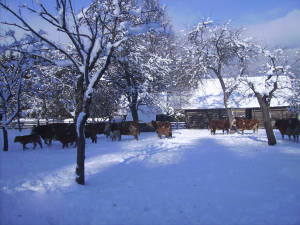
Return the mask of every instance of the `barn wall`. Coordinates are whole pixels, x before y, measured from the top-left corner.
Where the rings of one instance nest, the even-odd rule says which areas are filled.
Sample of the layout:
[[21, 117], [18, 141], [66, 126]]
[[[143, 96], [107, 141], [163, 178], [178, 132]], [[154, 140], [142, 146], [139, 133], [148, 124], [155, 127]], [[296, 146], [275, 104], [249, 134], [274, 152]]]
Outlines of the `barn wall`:
[[197, 110], [185, 110], [186, 124], [188, 129], [189, 128], [195, 128], [204, 129], [208, 128], [208, 126], [209, 120], [214, 119], [222, 119], [227, 117], [227, 114], [225, 109], [199, 109]]
[[[270, 108], [271, 118], [273, 125], [275, 124], [275, 120], [279, 119], [296, 118], [296, 114], [290, 111], [288, 111], [288, 107], [272, 107]], [[252, 118], [259, 120], [259, 127], [263, 128], [264, 126], [261, 112], [260, 108], [253, 108], [252, 111]]]
[[[195, 109], [185, 110], [186, 123], [186, 127], [189, 128], [207, 129], [208, 127], [209, 120], [214, 119], [222, 119], [227, 118], [227, 114], [225, 109], [222, 108], [218, 109]], [[264, 127], [260, 108], [236, 108], [232, 109], [234, 117], [242, 117], [250, 119], [259, 119], [259, 125], [262, 129]], [[276, 119], [295, 118], [297, 114], [291, 113], [293, 112], [288, 111], [288, 107], [270, 107], [272, 122], [273, 120], [274, 124]]]

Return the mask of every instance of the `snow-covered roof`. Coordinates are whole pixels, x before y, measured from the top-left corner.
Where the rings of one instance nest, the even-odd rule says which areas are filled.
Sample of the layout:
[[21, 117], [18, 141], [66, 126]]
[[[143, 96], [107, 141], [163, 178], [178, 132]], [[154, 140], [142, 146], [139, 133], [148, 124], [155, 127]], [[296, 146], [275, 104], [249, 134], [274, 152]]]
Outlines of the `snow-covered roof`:
[[[218, 79], [203, 79], [199, 85], [198, 89], [196, 89], [187, 103], [183, 107], [183, 109], [199, 109], [220, 108], [224, 108], [224, 97], [222, 89]], [[230, 98], [229, 103], [230, 108], [246, 108], [259, 107], [259, 103], [251, 90], [242, 82], [239, 86], [237, 90], [233, 92]], [[281, 88], [284, 87], [291, 87], [291, 83], [289, 79], [285, 77], [280, 77], [280, 83], [279, 81], [280, 88], [275, 93], [276, 97], [273, 97], [271, 101], [271, 107], [284, 106], [288, 106], [287, 97], [292, 94], [287, 88]], [[265, 77], [251, 77], [250, 80], [262, 93], [265, 85]], [[232, 79], [228, 79], [224, 81], [228, 87], [232, 81]]]
[[[143, 105], [144, 106], [140, 106], [138, 111], [139, 119], [140, 122], [149, 122], [153, 120], [156, 120], [156, 114], [159, 114], [155, 110], [150, 107]], [[121, 115], [127, 115], [126, 119], [127, 121], [131, 121], [133, 120], [132, 115], [129, 109], [124, 107], [125, 108], [120, 109], [118, 113]]]

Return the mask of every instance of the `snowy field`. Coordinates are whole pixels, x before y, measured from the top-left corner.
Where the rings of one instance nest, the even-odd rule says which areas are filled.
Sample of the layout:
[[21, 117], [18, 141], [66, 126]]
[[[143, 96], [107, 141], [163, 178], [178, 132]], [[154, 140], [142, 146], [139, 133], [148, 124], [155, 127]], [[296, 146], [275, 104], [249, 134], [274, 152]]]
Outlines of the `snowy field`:
[[57, 141], [50, 147], [31, 149], [23, 152], [20, 143], [13, 143], [14, 135], [29, 134], [29, 130], [20, 132], [10, 129], [9, 134], [9, 152], [2, 152], [3, 139], [1, 131], [0, 172], [0, 225], [7, 225], [154, 225], [158, 224], [165, 225], [240, 225], [300, 225], [300, 144], [281, 139], [280, 134], [276, 131], [278, 143], [276, 146], [268, 146], [264, 130], [259, 130], [259, 134], [253, 134], [249, 131], [244, 135], [209, 135], [208, 130], [175, 130], [172, 139], [158, 139], [155, 133], [142, 133], [138, 142], [131, 136], [123, 136], [122, 142], [113, 142], [98, 134], [98, 144], [93, 144], [87, 139], [86, 156], [86, 186], [80, 186], [75, 183], [76, 148], [61, 149], [61, 144]]

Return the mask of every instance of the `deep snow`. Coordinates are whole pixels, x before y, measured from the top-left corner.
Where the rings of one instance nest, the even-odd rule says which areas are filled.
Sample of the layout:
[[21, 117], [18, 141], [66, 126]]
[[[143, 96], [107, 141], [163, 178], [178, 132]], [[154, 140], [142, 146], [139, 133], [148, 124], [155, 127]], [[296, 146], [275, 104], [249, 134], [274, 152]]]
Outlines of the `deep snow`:
[[[208, 130], [175, 130], [172, 139], [158, 139], [155, 133], [142, 133], [138, 142], [131, 136], [123, 136], [121, 142], [113, 142], [98, 134], [98, 144], [93, 144], [87, 139], [86, 154], [86, 186], [80, 186], [75, 183], [76, 148], [61, 149], [61, 144], [57, 141], [50, 147], [31, 149], [23, 152], [20, 143], [13, 143], [14, 136], [20, 134], [17, 130], [9, 130], [9, 152], [0, 151], [0, 225], [44, 225], [48, 224], [63, 225], [91, 225], [104, 224], [145, 225], [166, 224], [177, 225], [191, 224], [214, 225], [220, 224], [271, 225], [300, 225], [300, 144], [281, 139], [280, 134], [276, 131], [278, 143], [276, 146], [268, 146], [264, 130], [259, 130], [259, 134], [253, 134], [249, 131], [244, 135], [210, 135]], [[30, 131], [24, 130], [21, 134], [25, 134]], [[4, 140], [1, 133], [1, 146]]]

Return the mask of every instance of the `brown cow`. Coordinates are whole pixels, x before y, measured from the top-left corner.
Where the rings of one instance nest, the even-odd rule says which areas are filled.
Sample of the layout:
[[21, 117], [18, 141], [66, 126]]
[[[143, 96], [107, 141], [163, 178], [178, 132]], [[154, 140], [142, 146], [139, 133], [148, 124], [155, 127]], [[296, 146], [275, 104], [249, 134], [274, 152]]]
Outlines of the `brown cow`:
[[257, 132], [258, 134], [259, 121], [256, 119], [250, 119], [238, 118], [233, 121], [233, 126], [235, 122], [235, 124], [237, 129], [241, 131], [242, 133], [243, 134], [244, 134], [244, 130], [253, 130], [253, 133]]
[[224, 120], [210, 120], [209, 123], [209, 128], [211, 132], [212, 135], [215, 135], [216, 134], [216, 130], [218, 129], [223, 131], [223, 135], [225, 130], [227, 134], [229, 134], [229, 130], [230, 126], [229, 120], [222, 119]]
[[157, 133], [158, 136], [161, 140], [163, 134], [167, 138], [172, 137], [172, 128], [170, 122], [166, 121], [151, 121], [151, 123], [149, 123], [149, 126], [153, 127]]

